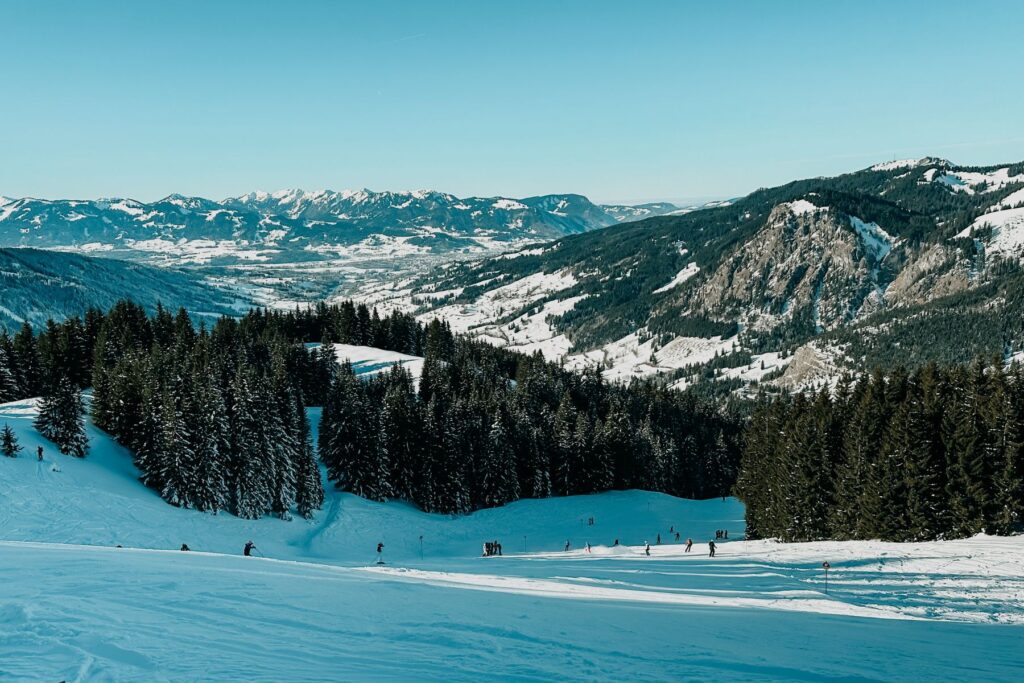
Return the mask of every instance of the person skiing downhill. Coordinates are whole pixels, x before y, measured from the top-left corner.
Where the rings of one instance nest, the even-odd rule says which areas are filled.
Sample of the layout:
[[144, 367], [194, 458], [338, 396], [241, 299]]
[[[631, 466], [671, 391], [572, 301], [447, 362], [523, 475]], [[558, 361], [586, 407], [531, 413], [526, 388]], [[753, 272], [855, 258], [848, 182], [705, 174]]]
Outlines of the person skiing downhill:
[[685, 551], [683, 552], [689, 553], [691, 550], [693, 543], [692, 538], [688, 538], [686, 542]]
[[650, 556], [650, 546], [649, 542], [645, 542], [645, 552], [647, 556]]
[[565, 544], [564, 551], [567, 552], [570, 550], [571, 544], [569, 540], [567, 540]]
[[713, 541], [709, 541], [709, 557], [715, 557], [716, 549], [716, 543]]
[[43, 461], [43, 448], [44, 447], [40, 446], [37, 449], [37, 453], [38, 461], [41, 462]]
[[245, 544], [243, 552], [244, 556], [251, 556], [253, 551], [257, 549], [256, 548], [253, 541], [249, 540]]
[[382, 552], [385, 545], [380, 541], [377, 545], [377, 564], [380, 565], [384, 564], [382, 557]]

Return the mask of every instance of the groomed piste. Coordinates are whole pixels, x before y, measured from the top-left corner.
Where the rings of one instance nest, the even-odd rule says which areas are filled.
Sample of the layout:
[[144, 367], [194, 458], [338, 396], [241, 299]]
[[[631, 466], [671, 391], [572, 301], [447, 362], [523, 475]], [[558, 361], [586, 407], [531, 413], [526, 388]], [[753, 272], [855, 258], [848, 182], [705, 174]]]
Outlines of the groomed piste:
[[[250, 680], [254, 681], [631, 679], [662, 680], [1017, 680], [1024, 661], [1024, 538], [979, 538], [907, 545], [872, 542], [788, 544], [743, 540], [743, 508], [736, 500], [689, 501], [640, 491], [529, 501], [455, 518], [427, 515], [405, 504], [372, 502], [332, 491], [314, 520], [246, 520], [173, 508], [137, 481], [130, 455], [89, 425], [92, 449], [85, 461], [61, 456], [32, 429], [33, 401], [0, 405], [0, 425], [11, 424], [25, 450], [19, 458], [0, 460], [0, 680]], [[504, 556], [481, 558], [483, 542], [500, 540]], [[719, 528], [730, 532], [711, 559], [707, 544]], [[261, 557], [242, 557], [242, 546], [252, 539]], [[384, 543], [383, 566], [376, 565], [376, 543]], [[823, 561], [831, 565], [826, 593]], [[38, 445], [44, 446], [44, 462], [34, 456]], [[695, 541], [689, 554], [681, 541]]]

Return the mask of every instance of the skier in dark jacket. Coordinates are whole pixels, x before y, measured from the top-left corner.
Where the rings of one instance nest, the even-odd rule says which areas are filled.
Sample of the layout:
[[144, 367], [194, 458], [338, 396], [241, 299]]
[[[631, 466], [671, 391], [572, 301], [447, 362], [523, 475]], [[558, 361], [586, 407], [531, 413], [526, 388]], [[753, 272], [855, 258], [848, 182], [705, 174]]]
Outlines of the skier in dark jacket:
[[183, 543], [181, 546], [180, 550], [183, 551], [190, 551], [190, 549], [187, 544]]
[[709, 541], [709, 557], [715, 557], [716, 547], [716, 545], [714, 541]]
[[647, 556], [650, 556], [650, 546], [649, 542], [645, 542], [645, 552]]
[[245, 544], [243, 552], [244, 556], [251, 556], [253, 550], [257, 549], [256, 548], [253, 542], [250, 540]]
[[43, 460], [43, 448], [44, 447], [40, 446], [37, 449], [37, 453], [38, 461], [42, 462]]
[[683, 552], [689, 553], [691, 550], [693, 544], [692, 539], [693, 538], [688, 538], [686, 542], [685, 551]]

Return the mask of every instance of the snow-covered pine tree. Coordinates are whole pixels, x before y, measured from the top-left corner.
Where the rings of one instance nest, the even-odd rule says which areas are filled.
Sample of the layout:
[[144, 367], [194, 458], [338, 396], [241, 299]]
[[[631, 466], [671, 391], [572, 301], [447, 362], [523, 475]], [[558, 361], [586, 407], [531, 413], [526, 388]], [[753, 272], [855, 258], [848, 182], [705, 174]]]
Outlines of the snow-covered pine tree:
[[160, 467], [161, 495], [167, 502], [180, 507], [193, 507], [193, 491], [191, 485], [195, 481], [194, 470], [195, 462], [191, 447], [191, 442], [182, 411], [180, 399], [173, 388], [167, 388], [163, 393], [160, 406], [158, 443]]
[[204, 374], [195, 376], [191, 400], [189, 437], [195, 462], [194, 473], [195, 479], [192, 503], [196, 509], [215, 512], [227, 508], [230, 502], [230, 495], [227, 482], [229, 441], [226, 407], [221, 394], [208, 369]]
[[519, 498], [519, 484], [515, 467], [514, 452], [509, 441], [509, 433], [503, 413], [499, 409], [492, 423], [484, 449], [485, 457], [480, 475], [481, 499], [484, 505], [490, 507], [504, 505]]
[[295, 420], [298, 431], [298, 442], [299, 450], [295, 464], [296, 478], [296, 505], [298, 513], [305, 518], [310, 519], [315, 511], [322, 507], [324, 500], [324, 492], [319, 467], [314, 456], [309, 422], [301, 396], [296, 395], [295, 400]]
[[4, 456], [14, 458], [23, 450], [19, 443], [16, 435], [11, 427], [6, 422], [3, 429], [0, 433], [0, 451]]
[[230, 429], [232, 438], [231, 455], [233, 479], [232, 486], [233, 511], [237, 516], [248, 519], [259, 519], [270, 509], [272, 492], [268, 484], [267, 472], [272, 472], [273, 462], [270, 456], [271, 448], [265, 439], [266, 433], [263, 427], [264, 416], [261, 412], [263, 406], [254, 388], [256, 380], [250, 369], [240, 365], [231, 383], [232, 403]]
[[44, 437], [53, 442], [61, 453], [84, 458], [88, 451], [88, 440], [85, 432], [84, 417], [84, 407], [80, 390], [65, 378], [56, 382], [53, 388], [42, 396], [38, 406], [39, 412], [35, 421], [35, 427]]
[[15, 376], [12, 370], [12, 358], [8, 350], [9, 342], [4, 331], [2, 340], [0, 340], [0, 403], [8, 402], [14, 400], [18, 397], [18, 388]]

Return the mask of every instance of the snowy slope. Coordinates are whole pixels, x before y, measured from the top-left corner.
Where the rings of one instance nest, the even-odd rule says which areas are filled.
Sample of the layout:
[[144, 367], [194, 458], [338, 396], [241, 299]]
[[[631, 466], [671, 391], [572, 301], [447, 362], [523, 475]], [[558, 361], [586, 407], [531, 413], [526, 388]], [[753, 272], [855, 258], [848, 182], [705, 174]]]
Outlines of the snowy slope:
[[[742, 506], [733, 500], [687, 501], [637, 491], [519, 503], [458, 518], [426, 515], [406, 505], [373, 503], [333, 491], [315, 521], [245, 520], [175, 509], [136, 482], [129, 455], [91, 427], [92, 454], [83, 461], [56, 455], [31, 429], [32, 401], [0, 405], [0, 422], [12, 424], [28, 452], [43, 443], [48, 460], [0, 458], [0, 680], [250, 680], [254, 681], [417, 680], [698, 680], [1017, 680], [1024, 607], [1024, 538], [982, 538], [908, 545], [871, 542], [791, 544], [736, 540], [720, 542], [718, 558], [706, 557], [706, 541], [715, 529], [728, 528], [733, 539], [742, 539]], [[480, 543], [496, 537], [504, 543], [504, 558], [480, 558]], [[266, 558], [242, 558], [240, 545], [253, 538]], [[675, 542], [670, 526], [697, 541], [692, 554]], [[386, 567], [372, 565], [376, 542], [385, 542]], [[820, 563], [827, 559], [833, 566], [827, 595]], [[641, 543], [663, 539], [646, 557]], [[184, 541], [194, 552], [174, 551]]]

